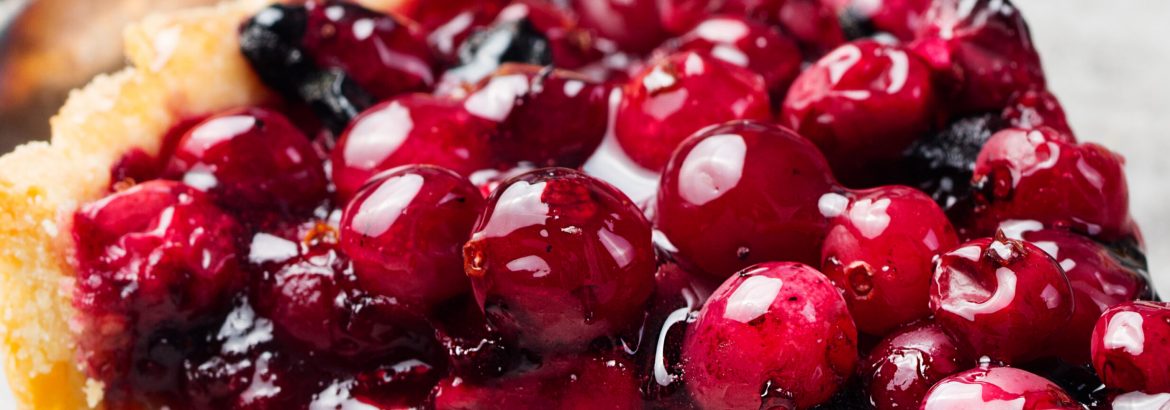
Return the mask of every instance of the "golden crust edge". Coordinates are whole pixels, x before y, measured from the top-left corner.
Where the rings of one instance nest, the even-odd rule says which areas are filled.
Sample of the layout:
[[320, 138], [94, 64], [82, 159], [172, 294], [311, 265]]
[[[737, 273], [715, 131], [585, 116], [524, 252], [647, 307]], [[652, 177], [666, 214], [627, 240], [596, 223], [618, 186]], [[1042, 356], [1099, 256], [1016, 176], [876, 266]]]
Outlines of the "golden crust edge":
[[110, 170], [123, 154], [134, 148], [156, 153], [167, 130], [179, 121], [233, 107], [256, 104], [271, 99], [239, 53], [236, 30], [239, 23], [270, 0], [236, 0], [218, 6], [154, 15], [125, 30], [126, 53], [132, 66], [114, 74], [95, 78], [88, 86], [73, 92], [59, 113], [51, 121], [51, 142], [31, 142], [0, 158], [0, 259], [0, 343], [6, 374], [20, 408], [51, 409], [101, 408], [101, 385], [85, 378], [76, 361], [70, 291], [74, 271], [68, 260], [71, 248], [67, 219], [79, 204], [101, 197], [109, 187]]

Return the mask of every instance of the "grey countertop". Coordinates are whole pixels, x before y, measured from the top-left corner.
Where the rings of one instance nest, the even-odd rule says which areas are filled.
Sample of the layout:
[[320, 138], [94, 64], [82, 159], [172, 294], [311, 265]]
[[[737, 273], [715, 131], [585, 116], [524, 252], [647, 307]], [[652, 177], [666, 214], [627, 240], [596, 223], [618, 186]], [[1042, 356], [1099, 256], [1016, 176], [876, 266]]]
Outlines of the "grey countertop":
[[[1033, 36], [1041, 52], [1051, 88], [1064, 104], [1071, 123], [1081, 139], [1100, 143], [1126, 156], [1132, 212], [1144, 230], [1152, 273], [1162, 294], [1170, 295], [1170, 163], [1170, 75], [1170, 7], [1167, 0], [1020, 0], [1016, 2], [1031, 25]], [[15, 405], [0, 373], [0, 410], [14, 409]]]

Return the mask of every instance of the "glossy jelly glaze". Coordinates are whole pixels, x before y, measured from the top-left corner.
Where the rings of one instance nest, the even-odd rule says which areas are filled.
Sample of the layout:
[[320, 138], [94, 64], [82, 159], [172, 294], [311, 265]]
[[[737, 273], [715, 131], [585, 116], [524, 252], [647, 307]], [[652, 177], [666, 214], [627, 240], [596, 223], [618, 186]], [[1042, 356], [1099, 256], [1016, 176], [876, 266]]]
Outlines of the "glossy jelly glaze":
[[391, 1], [374, 10], [339, 0], [270, 5], [244, 21], [239, 31], [240, 51], [273, 94], [265, 105], [207, 113], [173, 125], [157, 154], [131, 149], [111, 170], [110, 193], [71, 214], [74, 325], [84, 374], [103, 388], [107, 408], [275, 409], [431, 408], [440, 409], [855, 409], [1082, 408], [1140, 408], [1166, 401], [1167, 308], [1150, 291], [1139, 230], [1129, 217], [1122, 158], [1096, 145], [1078, 144], [1057, 98], [1048, 89], [1019, 10], [1006, 0], [581, 0]]

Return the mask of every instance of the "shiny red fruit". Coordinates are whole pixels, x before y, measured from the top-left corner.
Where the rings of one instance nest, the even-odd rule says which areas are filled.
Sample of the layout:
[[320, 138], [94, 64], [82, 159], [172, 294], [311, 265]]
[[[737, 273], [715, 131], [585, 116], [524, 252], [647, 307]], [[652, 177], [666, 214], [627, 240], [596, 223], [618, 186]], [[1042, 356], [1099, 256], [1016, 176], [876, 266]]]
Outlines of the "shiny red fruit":
[[482, 82], [466, 99], [464, 106], [473, 115], [499, 123], [499, 131], [492, 141], [493, 149], [505, 160], [512, 162], [528, 162], [542, 166], [578, 167], [588, 158], [601, 142], [606, 132], [609, 107], [609, 89], [575, 73], [529, 65], [508, 64]]
[[339, 198], [348, 199], [374, 174], [397, 166], [415, 164], [429, 164], [448, 168], [464, 176], [479, 170], [491, 167], [497, 162], [489, 144], [497, 124], [471, 114], [464, 106], [465, 102], [420, 94], [412, 94], [399, 97], [370, 108], [356, 118], [342, 135], [332, 153], [332, 174]]
[[936, 321], [945, 327], [972, 354], [1011, 364], [1034, 358], [1043, 353], [1048, 336], [1066, 327], [1074, 308], [1073, 293], [1061, 267], [1042, 249], [1030, 243], [1008, 239], [1001, 234], [994, 238], [978, 239], [958, 246], [939, 257], [930, 291], [930, 306]]
[[577, 171], [560, 168], [546, 168], [518, 176], [499, 186], [489, 199], [464, 250], [465, 271], [471, 281], [476, 298], [493, 326], [525, 347], [540, 351], [575, 351], [585, 347], [596, 338], [615, 334], [641, 322], [641, 312], [654, 286], [655, 263], [650, 226], [636, 206], [616, 188]]
[[691, 51], [738, 66], [746, 68], [763, 76], [768, 91], [775, 101], [781, 100], [794, 80], [800, 72], [803, 59], [801, 52], [794, 41], [774, 28], [762, 23], [741, 17], [719, 16], [703, 20], [691, 30], [677, 39], [665, 44], [656, 54], [677, 51]]
[[1045, 77], [1039, 56], [1032, 42], [1028, 27], [1019, 11], [1009, 0], [938, 0], [926, 12], [926, 24], [919, 28], [915, 42], [910, 46], [948, 80], [953, 93], [950, 109], [962, 114], [974, 114], [985, 111], [999, 111], [1005, 108], [1013, 94], [1018, 91], [1045, 87]]
[[1163, 302], [1151, 302], [1141, 301], [1122, 304], [1107, 310], [1098, 321], [1092, 334], [1092, 364], [1107, 387], [1120, 391], [1139, 391], [1147, 393], [1170, 393], [1170, 337], [1170, 304]]
[[280, 113], [260, 108], [249, 108], [229, 111], [213, 116], [190, 129], [179, 142], [170, 160], [166, 174], [194, 187], [208, 192], [221, 204], [229, 208], [242, 211], [254, 208], [289, 211], [301, 211], [312, 208], [325, 199], [327, 179], [322, 161], [306, 136], [302, 133]]
[[1076, 144], [1068, 141], [1069, 137], [1047, 128], [1031, 131], [1011, 129], [998, 132], [985, 144], [977, 160], [973, 178], [974, 185], [978, 188], [974, 220], [974, 232], [985, 235], [991, 233], [1002, 220], [1035, 220], [1046, 226], [1069, 229], [1105, 240], [1120, 239], [1132, 233], [1132, 223], [1129, 213], [1128, 190], [1123, 168], [1124, 158], [1096, 144]]
[[615, 42], [622, 50], [634, 53], [644, 53], [651, 50], [669, 37], [659, 18], [656, 0], [571, 0], [571, 8], [579, 18], [581, 27], [593, 30], [602, 36]]
[[670, 55], [645, 68], [624, 86], [622, 100], [617, 110], [614, 132], [624, 151], [638, 164], [653, 171], [661, 170], [678, 144], [700, 129], [728, 121], [744, 119], [766, 120], [771, 116], [766, 84], [761, 76], [744, 68], [693, 52], [683, 52]]
[[426, 165], [413, 165], [395, 169], [377, 175], [351, 200], [342, 214], [340, 225], [340, 249], [353, 260], [355, 275], [363, 290], [426, 308], [466, 292], [471, 288], [463, 271], [462, 247], [470, 237], [472, 227], [485, 201], [476, 187], [450, 170]]
[[1050, 336], [1053, 352], [1069, 363], [1086, 364], [1090, 362], [1091, 333], [1103, 311], [1111, 307], [1127, 302], [1152, 296], [1151, 285], [1146, 275], [1134, 267], [1125, 263], [1105, 246], [1086, 237], [1069, 231], [1043, 228], [1037, 221], [1006, 221], [1000, 228], [1013, 239], [1029, 241], [1044, 250], [1059, 263], [1071, 283], [1075, 305], [1074, 313], [1067, 326]]
[[843, 11], [848, 14], [849, 18], [856, 19], [880, 32], [889, 33], [901, 41], [908, 42], [914, 40], [916, 31], [926, 23], [924, 15], [931, 5], [933, 0], [885, 0], [881, 1], [859, 0], [843, 0], [847, 4]]
[[929, 389], [939, 380], [967, 369], [976, 363], [939, 325], [932, 322], [921, 322], [898, 329], [881, 341], [872, 349], [860, 368], [870, 401], [877, 410], [916, 409]]
[[734, 122], [708, 129], [689, 139], [679, 147], [664, 172], [655, 203], [655, 226], [662, 231], [676, 249], [680, 261], [715, 280], [722, 280], [739, 270], [756, 263], [787, 260], [819, 265], [821, 245], [828, 228], [827, 217], [818, 209], [818, 200], [827, 193], [840, 191], [819, 151], [808, 141], [786, 129], [774, 125], [755, 122]]
[[900, 159], [907, 147], [931, 129], [935, 115], [935, 91], [932, 85], [930, 68], [915, 55], [898, 46], [885, 45], [871, 40], [863, 40], [843, 45], [819, 60], [797, 77], [784, 101], [780, 122], [813, 141], [825, 154], [838, 177], [849, 184], [874, 179], [874, 168], [891, 165]]
[[765, 263], [748, 268], [731, 277], [713, 293], [689, 327], [683, 346], [684, 375], [688, 391], [699, 407], [709, 409], [751, 408], [808, 408], [827, 401], [852, 374], [857, 362], [856, 331], [844, 301], [829, 281], [813, 268], [797, 263]]
[[1083, 410], [1083, 406], [1071, 397], [1060, 387], [1044, 378], [1022, 370], [1006, 367], [980, 367], [946, 378], [931, 388], [920, 406], [920, 410], [959, 410], [976, 409], [999, 410], [1018, 409]]
[[722, 12], [743, 15], [778, 26], [782, 31], [796, 39], [809, 56], [814, 58], [828, 52], [846, 42], [845, 36], [835, 11], [820, 0], [725, 0], [719, 10]]
[[349, 2], [334, 0], [314, 0], [306, 3], [308, 21], [302, 44], [319, 66], [339, 68], [345, 71], [364, 89], [379, 99], [387, 99], [406, 92], [426, 91], [434, 86], [436, 62], [422, 31], [410, 21], [403, 20], [393, 15], [376, 12]]
[[1038, 90], [1034, 89], [1015, 93], [1003, 111], [1002, 116], [1010, 127], [1030, 130], [1045, 127], [1051, 128], [1069, 139], [1069, 142], [1075, 142], [1075, 135], [1067, 121], [1065, 112], [1061, 104], [1051, 92], [1042, 89]]
[[821, 198], [822, 211], [833, 216], [822, 250], [822, 271], [840, 288], [859, 329], [863, 332], [880, 336], [901, 325], [929, 315], [929, 290], [933, 273], [933, 257], [939, 253], [953, 248], [959, 241], [945, 214], [931, 198], [911, 187], [889, 186], [853, 193], [847, 196], [828, 194]]
[[159, 324], [165, 322], [172, 328], [181, 329], [228, 305], [231, 296], [243, 283], [239, 237], [244, 230], [233, 217], [218, 208], [207, 194], [177, 182], [157, 180], [138, 185], [82, 206], [72, 217], [72, 240], [77, 244], [76, 255], [77, 280], [73, 292], [73, 306], [79, 313], [80, 349], [93, 376], [112, 382], [144, 373], [150, 378], [150, 369], [134, 367], [149, 364], [149, 359], [132, 363], [132, 348], [135, 344], [146, 345]]

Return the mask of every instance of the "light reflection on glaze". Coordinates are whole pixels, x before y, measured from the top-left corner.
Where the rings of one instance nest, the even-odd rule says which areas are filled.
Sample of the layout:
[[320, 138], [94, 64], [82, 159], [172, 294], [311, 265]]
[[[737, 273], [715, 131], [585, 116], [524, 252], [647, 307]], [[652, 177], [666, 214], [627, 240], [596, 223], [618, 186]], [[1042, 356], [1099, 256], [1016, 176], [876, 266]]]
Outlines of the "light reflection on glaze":
[[364, 235], [374, 237], [382, 235], [390, 228], [418, 194], [423, 186], [424, 180], [423, 176], [416, 174], [407, 174], [391, 178], [379, 184], [375, 191], [362, 202], [355, 215], [352, 224], [354, 230]]
[[521, 74], [509, 75], [491, 77], [488, 84], [482, 87], [480, 91], [472, 94], [465, 100], [464, 105], [466, 110], [476, 116], [498, 122], [502, 121], [508, 117], [518, 97], [528, 93], [529, 81], [525, 75]]
[[764, 315], [778, 295], [784, 284], [782, 279], [763, 276], [754, 276], [744, 280], [728, 298], [723, 317], [727, 319], [743, 323], [747, 323]]
[[605, 228], [601, 228], [597, 234], [599, 239], [602, 244], [619, 268], [625, 268], [633, 261], [635, 250], [627, 240]]
[[383, 108], [376, 111], [364, 113], [363, 117], [353, 123], [347, 135], [343, 155], [347, 165], [364, 169], [373, 169], [397, 150], [410, 134], [414, 126], [410, 110], [395, 100]]
[[547, 262], [541, 257], [534, 255], [524, 256], [507, 263], [506, 268], [514, 272], [531, 272], [533, 278], [541, 278], [546, 276], [551, 273], [551, 269]]
[[1017, 276], [1010, 268], [998, 268], [996, 272], [996, 287], [991, 295], [987, 296], [987, 289], [983, 288], [961, 272], [952, 272], [950, 276], [950, 287], [949, 298], [942, 300], [942, 309], [971, 321], [978, 315], [995, 313], [1011, 305], [1015, 297]]
[[881, 235], [889, 225], [891, 219], [887, 210], [892, 201], [888, 198], [882, 198], [875, 201], [869, 197], [855, 202], [850, 208], [849, 214], [849, 218], [857, 230], [865, 237], [869, 239], [874, 239]]
[[821, 196], [818, 201], [818, 208], [821, 214], [827, 218], [834, 218], [844, 213], [849, 203], [849, 199], [841, 194], [830, 192]]
[[1131, 392], [1119, 395], [1112, 401], [1113, 410], [1170, 410], [1170, 393], [1148, 394], [1141, 392]]
[[506, 189], [501, 195], [498, 201], [498, 207], [506, 207], [516, 211], [503, 215], [492, 214], [485, 226], [477, 236], [482, 235], [488, 238], [505, 236], [518, 229], [530, 226], [545, 224], [549, 210], [549, 205], [541, 201], [541, 197], [548, 182], [539, 182], [531, 185], [528, 181], [517, 181]]
[[1143, 353], [1145, 344], [1145, 336], [1143, 328], [1143, 318], [1141, 314], [1137, 312], [1126, 311], [1118, 313], [1108, 320], [1106, 335], [1104, 337], [1104, 346], [1108, 349], [1120, 349], [1134, 356], [1139, 356]]
[[684, 161], [679, 172], [678, 189], [680, 196], [689, 203], [696, 205], [702, 205], [718, 198], [731, 189], [737, 186], [742, 176], [747, 148], [746, 144], [741, 136], [732, 134], [711, 136], [696, 145]]

